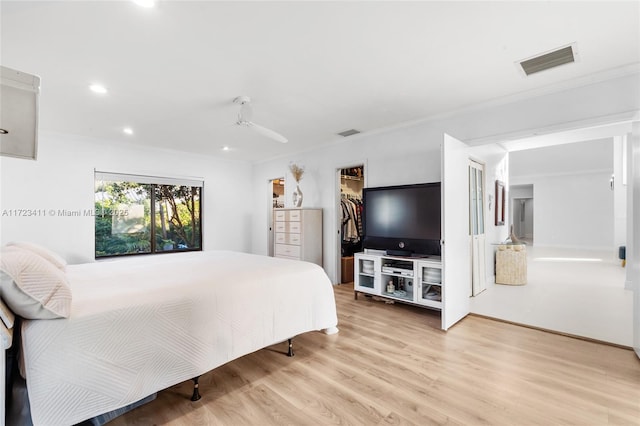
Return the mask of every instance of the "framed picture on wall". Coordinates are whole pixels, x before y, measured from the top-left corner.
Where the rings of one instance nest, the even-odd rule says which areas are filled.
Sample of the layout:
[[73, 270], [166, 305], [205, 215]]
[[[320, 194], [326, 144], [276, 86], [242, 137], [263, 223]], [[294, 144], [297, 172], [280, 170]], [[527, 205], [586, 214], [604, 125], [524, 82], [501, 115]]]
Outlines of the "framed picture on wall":
[[506, 190], [505, 192], [504, 182], [496, 179], [495, 186], [495, 197], [496, 201], [495, 216], [495, 226], [501, 226], [505, 224], [505, 198]]

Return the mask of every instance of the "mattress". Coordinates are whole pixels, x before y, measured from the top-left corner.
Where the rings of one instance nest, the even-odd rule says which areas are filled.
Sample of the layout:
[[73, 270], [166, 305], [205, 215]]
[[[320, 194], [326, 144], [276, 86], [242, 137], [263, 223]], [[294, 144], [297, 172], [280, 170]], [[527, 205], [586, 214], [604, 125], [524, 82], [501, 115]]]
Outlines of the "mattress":
[[69, 425], [130, 404], [158, 391], [207, 372], [231, 360], [303, 333], [315, 330], [336, 331], [337, 318], [332, 284], [321, 267], [311, 263], [226, 251], [205, 251], [130, 258], [67, 266], [67, 273], [73, 296], [72, 312], [68, 319], [25, 321], [22, 329], [23, 363], [34, 425]]

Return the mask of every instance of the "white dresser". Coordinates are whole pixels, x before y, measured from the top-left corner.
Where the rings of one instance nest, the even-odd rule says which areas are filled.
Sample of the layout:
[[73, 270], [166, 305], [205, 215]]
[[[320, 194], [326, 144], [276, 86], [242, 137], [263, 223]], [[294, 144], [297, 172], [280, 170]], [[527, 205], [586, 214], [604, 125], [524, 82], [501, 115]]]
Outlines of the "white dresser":
[[274, 229], [275, 233], [274, 246], [274, 256], [277, 257], [308, 261], [322, 266], [322, 209], [284, 208], [286, 209], [274, 209]]

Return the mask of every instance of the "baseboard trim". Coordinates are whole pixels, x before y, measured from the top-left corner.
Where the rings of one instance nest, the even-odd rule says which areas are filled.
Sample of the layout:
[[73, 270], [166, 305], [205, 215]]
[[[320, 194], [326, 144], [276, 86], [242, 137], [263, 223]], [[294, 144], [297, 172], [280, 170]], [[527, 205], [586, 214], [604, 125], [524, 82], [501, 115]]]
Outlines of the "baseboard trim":
[[628, 346], [605, 341], [572, 334], [559, 331], [516, 322], [511, 321], [493, 317], [475, 313], [469, 313], [468, 315], [495, 321], [514, 325], [545, 332], [572, 338], [580, 340], [614, 347], [631, 351], [635, 350], [632, 347]]

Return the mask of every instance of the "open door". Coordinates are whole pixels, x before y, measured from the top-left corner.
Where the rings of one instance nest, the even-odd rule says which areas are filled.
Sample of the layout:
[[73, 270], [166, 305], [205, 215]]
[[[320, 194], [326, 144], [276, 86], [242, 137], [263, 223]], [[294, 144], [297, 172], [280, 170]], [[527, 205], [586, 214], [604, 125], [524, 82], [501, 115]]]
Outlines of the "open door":
[[442, 160], [442, 243], [443, 288], [442, 329], [446, 330], [467, 315], [470, 311], [469, 290], [471, 286], [471, 257], [469, 241], [469, 183], [468, 176], [469, 154], [467, 145], [448, 135], [444, 134], [441, 150]]
[[632, 132], [628, 140], [628, 171], [630, 179], [628, 179], [628, 186], [630, 205], [628, 208], [629, 213], [627, 231], [628, 238], [627, 245], [627, 275], [632, 283], [633, 295], [633, 346], [637, 356], [640, 358], [640, 223], [637, 219], [640, 215], [640, 122], [634, 121], [632, 128]]

